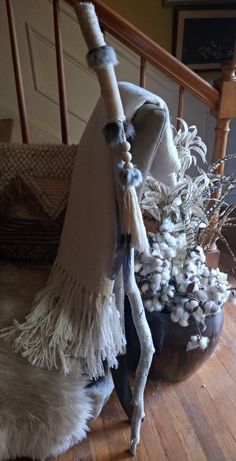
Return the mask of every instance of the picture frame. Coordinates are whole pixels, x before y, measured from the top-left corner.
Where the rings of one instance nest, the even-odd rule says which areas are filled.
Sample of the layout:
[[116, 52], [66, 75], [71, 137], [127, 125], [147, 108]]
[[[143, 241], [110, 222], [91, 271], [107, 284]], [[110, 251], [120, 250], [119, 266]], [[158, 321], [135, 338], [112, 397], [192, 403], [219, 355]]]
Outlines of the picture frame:
[[236, 8], [234, 9], [204, 9], [200, 10], [194, 9], [178, 9], [174, 37], [174, 43], [173, 52], [177, 58], [193, 70], [214, 70], [219, 69], [221, 63], [232, 59], [236, 59]]
[[174, 7], [183, 6], [187, 7], [198, 6], [207, 7], [211, 5], [214, 6], [218, 5], [217, 6], [221, 5], [222, 7], [226, 5], [229, 6], [236, 6], [236, 0], [185, 0], [163, 0], [163, 6], [166, 7]]

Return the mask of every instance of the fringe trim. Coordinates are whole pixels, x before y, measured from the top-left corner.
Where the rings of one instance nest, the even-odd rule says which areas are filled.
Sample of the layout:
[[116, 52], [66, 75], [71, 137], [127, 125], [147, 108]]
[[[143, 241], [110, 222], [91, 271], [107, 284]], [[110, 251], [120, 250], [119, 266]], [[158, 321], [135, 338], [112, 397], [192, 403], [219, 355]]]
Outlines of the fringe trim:
[[57, 262], [52, 272], [47, 286], [37, 294], [32, 310], [26, 318], [25, 323], [21, 324], [15, 320], [13, 326], [5, 328], [0, 331], [0, 338], [13, 341], [13, 348], [16, 353], [21, 352], [22, 356], [35, 366], [49, 369], [56, 368], [61, 368], [66, 375], [70, 372], [75, 359], [80, 359], [89, 378], [97, 378], [104, 375], [103, 361], [107, 361], [108, 367], [117, 367], [117, 355], [124, 352], [125, 340], [121, 326], [119, 313], [116, 308], [114, 296], [101, 296], [88, 290], [67, 273], [65, 269]]

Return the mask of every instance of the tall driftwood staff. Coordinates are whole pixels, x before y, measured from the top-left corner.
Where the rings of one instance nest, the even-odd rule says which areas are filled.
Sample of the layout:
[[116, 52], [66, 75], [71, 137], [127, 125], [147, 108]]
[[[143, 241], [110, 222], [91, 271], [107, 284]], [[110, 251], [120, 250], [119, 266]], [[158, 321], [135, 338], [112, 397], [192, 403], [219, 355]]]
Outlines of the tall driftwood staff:
[[[110, 145], [114, 158], [117, 199], [119, 206], [121, 229], [121, 244], [126, 248], [122, 253], [125, 278], [125, 288], [130, 301], [134, 323], [139, 337], [141, 348], [141, 355], [136, 375], [133, 399], [134, 410], [132, 419], [131, 436], [131, 451], [134, 455], [140, 439], [140, 430], [141, 422], [144, 416], [144, 389], [154, 350], [151, 334], [147, 323], [141, 298], [134, 276], [134, 248], [140, 251], [148, 251], [148, 242], [135, 188], [139, 186], [142, 180], [142, 175], [131, 162], [130, 145], [126, 140], [126, 132], [127, 126], [114, 70], [117, 61], [115, 53], [112, 47], [106, 45], [95, 13], [94, 6], [90, 3], [81, 3], [76, 6], [76, 11], [82, 32], [89, 49], [87, 57], [89, 66], [96, 71], [99, 81], [107, 113], [108, 122], [104, 129], [104, 133], [107, 141]], [[119, 173], [117, 174], [117, 163], [119, 159]], [[118, 175], [120, 180], [118, 185]]]

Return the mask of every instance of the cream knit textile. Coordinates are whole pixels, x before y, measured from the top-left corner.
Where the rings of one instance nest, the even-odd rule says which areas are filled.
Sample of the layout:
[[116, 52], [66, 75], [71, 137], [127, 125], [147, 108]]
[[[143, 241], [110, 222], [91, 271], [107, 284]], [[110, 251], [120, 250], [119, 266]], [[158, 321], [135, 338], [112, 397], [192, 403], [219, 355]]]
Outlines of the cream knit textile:
[[[96, 378], [104, 373], [102, 361], [107, 360], [109, 366], [116, 366], [116, 356], [124, 350], [125, 340], [113, 293], [113, 282], [110, 278], [113, 257], [116, 246], [117, 214], [112, 153], [106, 144], [102, 131], [107, 121], [103, 99], [101, 97], [88, 123], [79, 145], [73, 171], [69, 201], [58, 254], [45, 289], [38, 293], [30, 313], [23, 324], [15, 322], [13, 327], [4, 332], [4, 337], [14, 337], [14, 348], [34, 365], [48, 368], [61, 367], [65, 373], [69, 372], [74, 358], [80, 358], [88, 376]], [[128, 119], [132, 119], [136, 111], [147, 101], [159, 105], [164, 103], [160, 98], [131, 84], [122, 83], [120, 87], [124, 111]], [[157, 156], [165, 155], [164, 163], [171, 173], [178, 169], [177, 153], [170, 134], [169, 117], [163, 134], [162, 151]], [[133, 153], [135, 163], [135, 151]]]

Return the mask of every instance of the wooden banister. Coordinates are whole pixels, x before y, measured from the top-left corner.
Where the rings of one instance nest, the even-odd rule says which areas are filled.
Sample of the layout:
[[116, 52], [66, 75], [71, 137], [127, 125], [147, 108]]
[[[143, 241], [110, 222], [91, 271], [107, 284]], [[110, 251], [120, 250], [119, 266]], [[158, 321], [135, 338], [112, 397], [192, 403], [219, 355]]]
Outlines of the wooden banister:
[[[193, 94], [210, 107], [211, 109], [216, 110], [219, 102], [219, 92], [208, 83], [196, 74], [190, 69], [161, 47], [146, 35], [140, 31], [133, 25], [100, 1], [101, 0], [93, 0], [98, 17], [100, 22], [106, 30], [139, 55], [157, 68], [162, 71], [180, 85]], [[70, 5], [74, 6], [81, 0], [66, 0]]]

